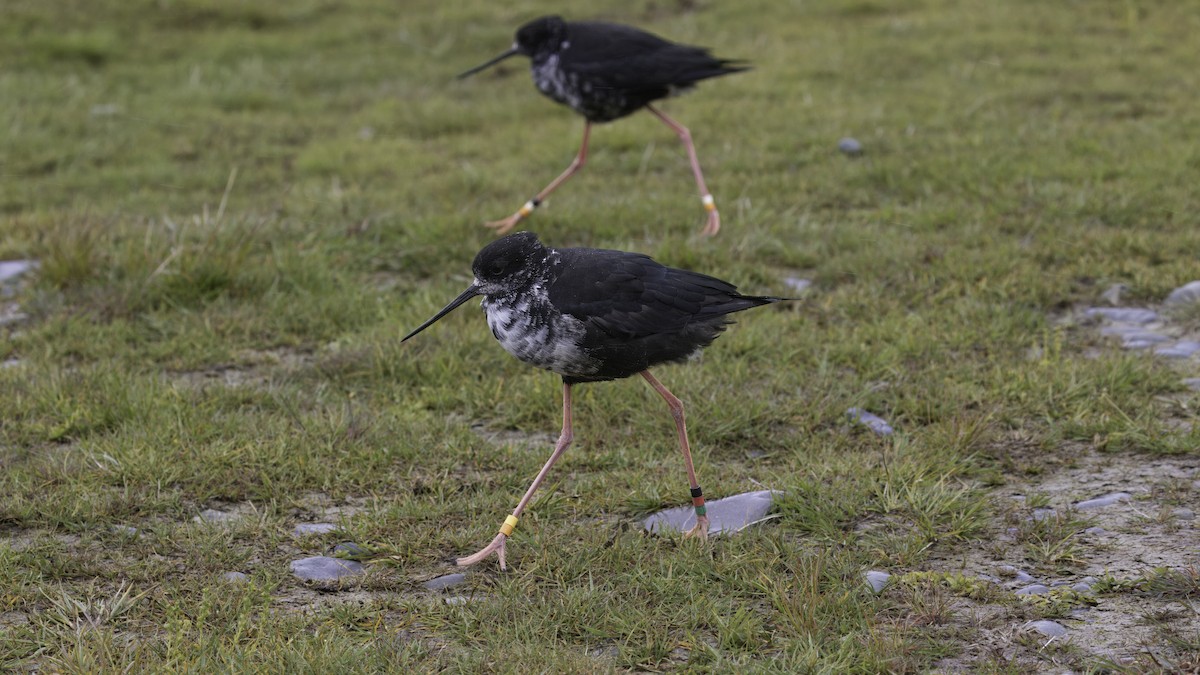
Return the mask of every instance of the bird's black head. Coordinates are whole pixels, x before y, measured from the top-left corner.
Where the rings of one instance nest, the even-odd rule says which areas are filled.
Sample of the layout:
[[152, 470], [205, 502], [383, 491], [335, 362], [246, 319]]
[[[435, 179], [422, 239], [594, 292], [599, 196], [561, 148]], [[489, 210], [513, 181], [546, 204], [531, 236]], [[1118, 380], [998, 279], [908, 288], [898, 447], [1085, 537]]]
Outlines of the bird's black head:
[[517, 31], [514, 43], [510, 49], [488, 61], [457, 75], [461, 79], [486, 69], [512, 56], [522, 55], [535, 59], [548, 55], [560, 49], [567, 36], [567, 24], [560, 16], [545, 16], [524, 24]]
[[437, 321], [471, 298], [481, 295], [492, 297], [508, 295], [521, 290], [539, 279], [549, 252], [541, 243], [535, 234], [528, 232], [519, 232], [494, 241], [479, 252], [472, 265], [474, 283], [430, 319], [404, 337], [401, 341], [406, 341]]
[[488, 296], [507, 294], [522, 288], [536, 279], [538, 270], [547, 256], [547, 250], [532, 232], [519, 232], [494, 241], [479, 252], [472, 265], [476, 285], [480, 294]]
[[514, 48], [518, 53], [530, 57], [556, 52], [567, 38], [567, 24], [560, 16], [552, 15], [538, 18], [523, 25], [517, 30], [515, 39]]

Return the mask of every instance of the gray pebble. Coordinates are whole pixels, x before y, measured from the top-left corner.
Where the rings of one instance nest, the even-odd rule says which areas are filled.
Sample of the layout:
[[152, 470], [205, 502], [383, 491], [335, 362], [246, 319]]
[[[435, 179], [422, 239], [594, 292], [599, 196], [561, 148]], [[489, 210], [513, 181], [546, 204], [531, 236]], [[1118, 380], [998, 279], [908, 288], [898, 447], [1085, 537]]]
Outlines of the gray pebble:
[[1159, 356], [1166, 358], [1184, 359], [1190, 358], [1200, 352], [1200, 342], [1189, 340], [1180, 340], [1172, 344], [1155, 348], [1154, 353]]
[[14, 281], [26, 273], [38, 268], [40, 264], [36, 261], [32, 260], [6, 260], [0, 262], [0, 284], [8, 283]]
[[1084, 582], [1082, 581], [1071, 586], [1072, 590], [1081, 593], [1090, 593], [1092, 589], [1090, 583]]
[[1050, 583], [1050, 588], [1055, 588], [1072, 585], [1070, 581], [1058, 580], [1059, 581], [1054, 581]]
[[460, 584], [466, 581], [466, 575], [461, 573], [453, 573], [428, 580], [422, 585], [429, 590], [444, 590]]
[[301, 523], [296, 525], [292, 532], [294, 537], [299, 537], [329, 533], [337, 530], [338, 526], [333, 523]]
[[1015, 594], [1020, 595], [1043, 594], [1048, 593], [1050, 589], [1046, 586], [1041, 584], [1032, 584], [1016, 590]]
[[1169, 306], [1181, 306], [1200, 302], [1200, 280], [1195, 280], [1175, 289], [1166, 297], [1164, 303]]
[[1031, 516], [1034, 521], [1041, 521], [1054, 516], [1056, 511], [1052, 508], [1039, 508], [1033, 510]]
[[290, 567], [293, 574], [302, 580], [317, 581], [335, 581], [345, 577], [363, 574], [365, 570], [362, 564], [351, 560], [347, 560], [325, 556], [317, 556], [292, 561]]
[[798, 292], [802, 292], [808, 289], [812, 285], [812, 281], [807, 279], [792, 276], [784, 277], [784, 284], [794, 291]]
[[[764, 518], [772, 508], [772, 490], [764, 490], [739, 494], [707, 502], [706, 507], [706, 514], [710, 521], [709, 535], [724, 532], [736, 532]], [[674, 534], [690, 530], [695, 524], [695, 513], [692, 505], [663, 510], [649, 516], [644, 522], [645, 529], [652, 533], [667, 533]]]
[[195, 522], [205, 524], [227, 524], [237, 520], [239, 516], [237, 514], [225, 512], [213, 509], [206, 509], [192, 519]]
[[1177, 519], [1182, 520], [1195, 520], [1195, 513], [1191, 509], [1180, 507], [1182, 508], [1177, 508], [1172, 511], [1172, 515]]
[[885, 436], [890, 435], [894, 432], [893, 428], [882, 418], [874, 414], [857, 407], [853, 407], [847, 410], [848, 417], [866, 426], [872, 431], [879, 435]]
[[1084, 311], [1084, 315], [1090, 318], [1103, 319], [1115, 323], [1148, 324], [1159, 320], [1159, 314], [1153, 310], [1140, 308], [1124, 308], [1114, 307], [1112, 308], [1090, 308]]
[[1067, 635], [1067, 629], [1057, 622], [1048, 620], [1038, 620], [1026, 623], [1023, 628], [1028, 630], [1032, 630], [1042, 634], [1048, 637], [1061, 637]]
[[1193, 390], [1197, 390], [1200, 391], [1200, 378], [1186, 378], [1181, 382], [1186, 386]]
[[353, 560], [367, 557], [371, 554], [369, 550], [353, 542], [344, 542], [337, 545], [332, 549], [332, 553], [340, 559], [346, 559]]
[[1125, 492], [1116, 492], [1076, 503], [1074, 507], [1080, 510], [1086, 510], [1090, 509], [1110, 506], [1119, 502], [1127, 502], [1132, 499], [1132, 495]]
[[470, 599], [465, 596], [451, 596], [444, 599], [445, 604], [453, 606], [459, 606], [464, 605], [468, 603]]
[[222, 574], [220, 578], [222, 581], [232, 583], [246, 583], [249, 579], [248, 575], [241, 572], [234, 571], [230, 571]]
[[838, 149], [845, 154], [855, 156], [862, 154], [863, 150], [863, 147], [860, 141], [852, 137], [844, 137], [838, 141]]
[[1036, 579], [1020, 569], [1010, 565], [1003, 565], [996, 568], [1003, 576], [1012, 578], [1019, 582], [1024, 583], [1032, 582]]
[[1096, 536], [1105, 536], [1109, 534], [1107, 530], [1102, 527], [1095, 526], [1087, 528], [1083, 531], [1086, 534]]
[[875, 593], [881, 592], [887, 584], [891, 574], [881, 571], [871, 570], [864, 573], [865, 579]]
[[1113, 306], [1119, 305], [1123, 294], [1130, 290], [1129, 286], [1119, 283], [1112, 285], [1101, 294], [1101, 299]]
[[134, 538], [139, 538], [143, 535], [138, 528], [126, 525], [113, 525], [111, 529], [114, 533], [123, 535]]

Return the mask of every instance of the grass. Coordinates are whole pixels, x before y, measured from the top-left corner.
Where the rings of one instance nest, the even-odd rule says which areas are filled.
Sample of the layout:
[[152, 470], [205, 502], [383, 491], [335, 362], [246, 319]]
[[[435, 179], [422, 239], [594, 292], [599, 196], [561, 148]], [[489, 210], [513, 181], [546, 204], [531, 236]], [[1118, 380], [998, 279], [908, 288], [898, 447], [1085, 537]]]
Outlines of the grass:
[[[463, 310], [409, 344], [398, 339], [466, 286], [471, 258], [491, 237], [478, 223], [506, 215], [565, 166], [577, 148], [580, 119], [537, 96], [519, 64], [460, 83], [452, 75], [502, 50], [521, 21], [562, 8], [544, 3], [174, 0], [152, 3], [14, 1], [0, 26], [0, 258], [37, 258], [42, 268], [16, 298], [30, 320], [1, 327], [0, 434], [0, 668], [78, 672], [205, 669], [282, 671], [690, 669], [916, 673], [964, 652], [966, 635], [939, 629], [954, 606], [950, 590], [874, 596], [860, 576], [870, 566], [902, 573], [986, 544], [996, 514], [988, 492], [1007, 471], [1042, 471], [1039, 458], [1086, 444], [1106, 452], [1189, 453], [1200, 439], [1187, 424], [1178, 373], [1152, 360], [1120, 353], [1057, 317], [1124, 282], [1134, 303], [1154, 302], [1195, 276], [1198, 134], [1196, 17], [1173, 3], [875, 2], [591, 4], [588, 15], [632, 23], [754, 63], [754, 71], [712, 82], [665, 107], [691, 128], [725, 223], [718, 239], [698, 240], [701, 214], [680, 146], [650, 115], [596, 129], [589, 165], [527, 223], [549, 243], [631, 249], [731, 280], [750, 293], [787, 294], [786, 275], [816, 282], [801, 302], [748, 314], [695, 365], [664, 368], [659, 377], [687, 403], [699, 473], [710, 496], [766, 487], [781, 490], [778, 519], [705, 547], [641, 534], [638, 516], [688, 499], [667, 413], [651, 389], [632, 381], [578, 389], [575, 444], [509, 545], [511, 573], [481, 568], [453, 606], [419, 585], [447, 569], [444, 560], [483, 545], [545, 459], [542, 446], [490, 441], [471, 429], [553, 435], [560, 424], [557, 379], [516, 362], [496, 346], [477, 313]], [[345, 537], [377, 552], [359, 589], [319, 595], [289, 577], [289, 560], [326, 551]], [[1072, 518], [1026, 522], [1018, 539], [1036, 565], [1071, 567], [1078, 559]], [[344, 534], [291, 539], [291, 527], [339, 506]], [[899, 432], [881, 439], [845, 419], [855, 405], [884, 416]], [[199, 525], [191, 517], [214, 505], [241, 513], [227, 528]], [[1194, 578], [1161, 575], [1146, 590], [1192, 596]], [[859, 159], [837, 153], [838, 138], [854, 135], [867, 149]], [[230, 569], [251, 574], [244, 586], [218, 581]], [[1005, 671], [999, 657], [981, 657], [974, 668]]]

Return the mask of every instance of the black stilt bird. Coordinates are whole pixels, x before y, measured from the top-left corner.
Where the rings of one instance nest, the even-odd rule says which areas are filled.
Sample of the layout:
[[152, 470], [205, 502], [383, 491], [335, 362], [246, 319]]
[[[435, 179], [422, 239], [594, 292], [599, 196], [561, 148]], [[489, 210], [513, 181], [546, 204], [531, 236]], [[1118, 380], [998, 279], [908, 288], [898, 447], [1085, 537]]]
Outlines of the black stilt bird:
[[644, 107], [673, 130], [685, 146], [704, 207], [709, 214], [702, 234], [715, 236], [720, 226], [719, 213], [705, 183], [689, 130], [650, 104], [654, 101], [681, 93], [702, 80], [747, 70], [739, 61], [713, 57], [707, 49], [674, 43], [631, 26], [602, 22], [568, 22], [557, 16], [546, 16], [534, 20], [518, 28], [513, 46], [501, 55], [460, 75], [464, 78], [512, 56], [522, 55], [530, 58], [533, 81], [541, 93], [583, 115], [586, 121], [581, 148], [567, 169], [510, 217], [486, 224], [503, 234], [532, 212], [545, 198], [583, 166], [586, 160], [591, 126], [626, 116]]
[[505, 349], [520, 360], [563, 376], [563, 427], [552, 454], [492, 542], [476, 554], [456, 560], [459, 566], [475, 564], [495, 552], [505, 570], [505, 541], [537, 488], [573, 439], [571, 389], [574, 384], [618, 379], [640, 374], [666, 401], [674, 420], [697, 515], [696, 525], [686, 536], [707, 537], [708, 522], [702, 492], [695, 475], [685, 426], [683, 405], [647, 369], [663, 363], [684, 361], [714, 341], [730, 321], [726, 315], [787, 299], [739, 294], [733, 285], [710, 276], [661, 265], [645, 255], [612, 250], [581, 248], [547, 248], [532, 233], [521, 232], [498, 239], [480, 251], [473, 262], [474, 283], [443, 309], [402, 339], [408, 340], [468, 300], [480, 294], [489, 327]]

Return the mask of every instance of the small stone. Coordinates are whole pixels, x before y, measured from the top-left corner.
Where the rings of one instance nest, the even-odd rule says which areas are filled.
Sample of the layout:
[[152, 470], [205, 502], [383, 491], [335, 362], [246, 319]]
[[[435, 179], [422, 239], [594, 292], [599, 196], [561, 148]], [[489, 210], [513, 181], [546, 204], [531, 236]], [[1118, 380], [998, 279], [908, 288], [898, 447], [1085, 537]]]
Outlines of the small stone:
[[1195, 520], [1195, 513], [1191, 509], [1180, 507], [1182, 508], [1177, 508], [1172, 511], [1172, 515], [1179, 520]]
[[1200, 280], [1195, 280], [1175, 289], [1166, 297], [1164, 304], [1168, 306], [1180, 306], [1192, 304], [1200, 302]]
[[846, 155], [855, 156], [861, 155], [863, 151], [863, 147], [860, 141], [852, 137], [844, 137], [838, 141], [838, 149]]
[[1050, 588], [1057, 588], [1071, 585], [1071, 581], [1059, 580], [1058, 581], [1054, 581], [1050, 583]]
[[1052, 508], [1039, 508], [1033, 510], [1031, 515], [1034, 521], [1041, 521], [1054, 516], [1056, 511]]
[[220, 578], [222, 581], [230, 583], [246, 583], [249, 579], [248, 575], [241, 572], [234, 571], [230, 571], [222, 574]]
[[1113, 307], [1111, 308], [1090, 308], [1084, 311], [1085, 317], [1104, 319], [1111, 322], [1118, 323], [1147, 324], [1160, 320], [1156, 311], [1140, 308], [1125, 308]]
[[1044, 594], [1049, 592], [1050, 590], [1047, 586], [1040, 584], [1032, 584], [1013, 591], [1018, 595], [1023, 595]]
[[1023, 629], [1035, 631], [1049, 637], [1064, 637], [1067, 633], [1067, 629], [1057, 622], [1048, 620], [1039, 620], [1026, 623], [1023, 627]]
[[193, 518], [193, 522], [204, 524], [228, 524], [238, 519], [239, 515], [212, 509], [206, 509]]
[[114, 525], [110, 528], [114, 533], [133, 538], [138, 538], [142, 536], [141, 532], [138, 528], [126, 525]]
[[1180, 340], [1172, 344], [1154, 348], [1154, 354], [1165, 358], [1182, 359], [1190, 358], [1200, 352], [1200, 342], [1189, 340]]
[[1023, 583], [1033, 582], [1035, 578], [1020, 569], [1010, 565], [1002, 565], [997, 568], [997, 571], [1003, 576], [1012, 578], [1018, 582]]
[[1071, 586], [1071, 589], [1077, 592], [1082, 593], [1090, 593], [1092, 589], [1090, 583], [1084, 582], [1082, 581]]
[[422, 585], [429, 590], [444, 590], [460, 584], [466, 581], [466, 575], [461, 573], [454, 573], [437, 577], [427, 581]]
[[801, 278], [793, 276], [784, 277], [784, 284], [796, 292], [805, 292], [812, 284], [811, 280]]
[[363, 574], [365, 570], [362, 564], [354, 561], [324, 556], [316, 556], [292, 561], [290, 567], [293, 574], [302, 580], [323, 582], [336, 581], [344, 577]]
[[2, 284], [14, 281], [23, 275], [38, 268], [40, 263], [33, 260], [5, 260], [0, 262], [0, 284]]
[[874, 414], [857, 407], [853, 407], [847, 410], [848, 417], [866, 426], [877, 434], [884, 436], [890, 435], [894, 432], [893, 428], [882, 418]]
[[880, 593], [887, 584], [891, 575], [885, 572], [876, 570], [871, 570], [864, 573], [864, 577], [875, 593]]
[[1193, 390], [1200, 391], [1200, 378], [1186, 378], [1182, 381], [1184, 385]]
[[324, 534], [338, 530], [338, 525], [330, 523], [300, 523], [295, 526], [292, 532], [293, 536], [300, 537]]
[[1119, 502], [1126, 502], [1132, 500], [1132, 495], [1125, 492], [1116, 492], [1076, 503], [1073, 507], [1080, 510], [1085, 510], [1103, 507], [1110, 506]]
[[338, 559], [356, 560], [366, 558], [372, 554], [369, 550], [353, 542], [343, 542], [333, 547], [332, 552]]
[[1096, 526], [1087, 528], [1083, 532], [1086, 534], [1096, 536], [1105, 536], [1109, 534], [1107, 530], [1101, 527]]
[[[763, 519], [767, 516], [772, 506], [772, 490], [762, 490], [732, 496], [707, 502], [706, 509], [710, 523], [708, 533], [714, 535], [723, 532], [736, 532]], [[670, 533], [687, 532], [695, 525], [696, 518], [693, 506], [686, 506], [663, 510], [651, 515], [644, 522], [645, 529], [652, 533]]]
[[452, 596], [444, 599], [445, 604], [453, 606], [459, 606], [464, 605], [468, 603], [470, 599], [465, 596]]
[[1101, 299], [1111, 305], [1116, 306], [1120, 304], [1121, 296], [1131, 289], [1126, 284], [1117, 283], [1112, 285], [1100, 295]]

